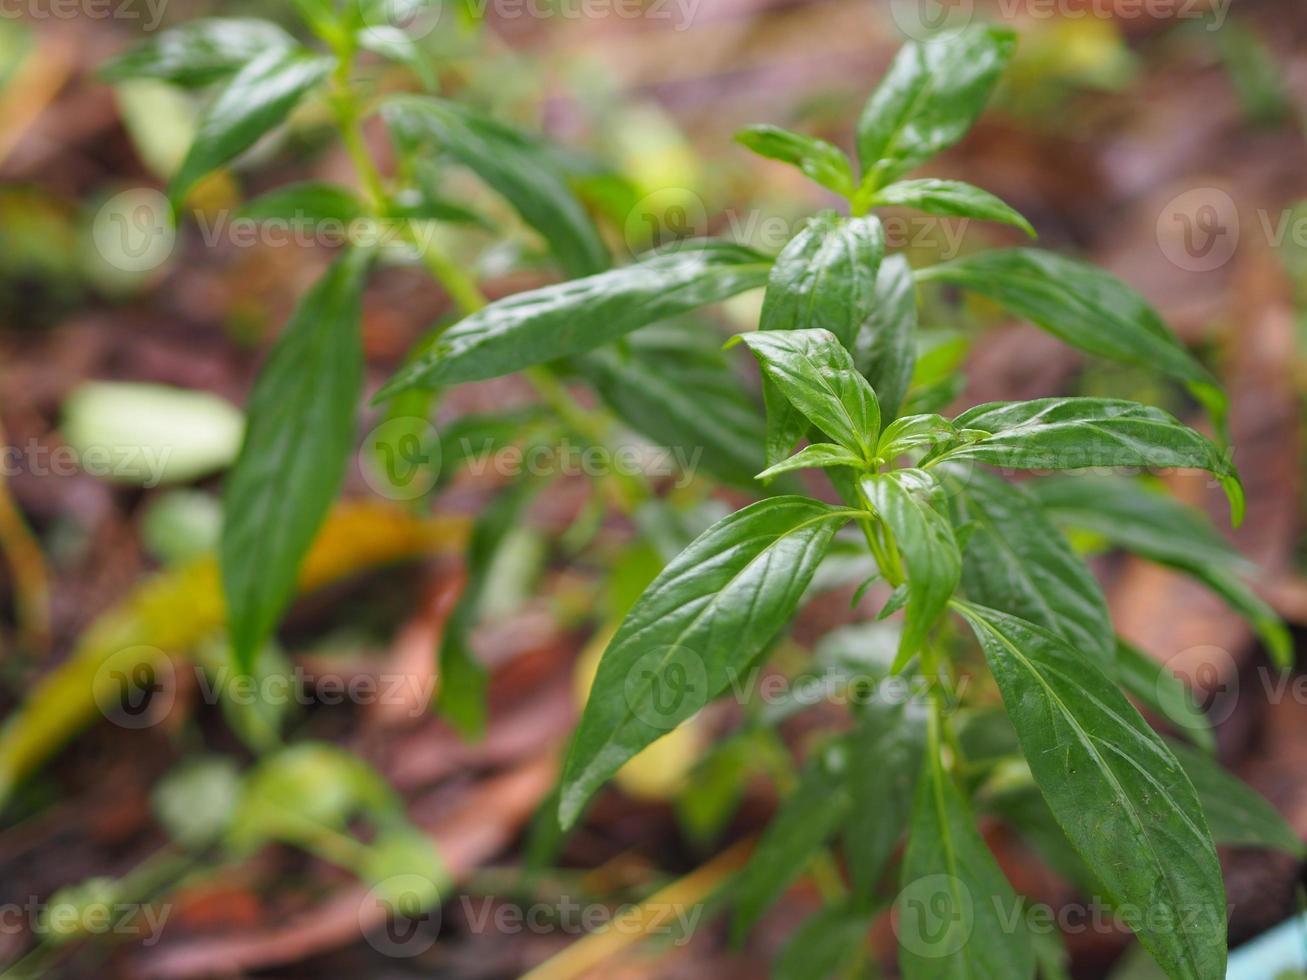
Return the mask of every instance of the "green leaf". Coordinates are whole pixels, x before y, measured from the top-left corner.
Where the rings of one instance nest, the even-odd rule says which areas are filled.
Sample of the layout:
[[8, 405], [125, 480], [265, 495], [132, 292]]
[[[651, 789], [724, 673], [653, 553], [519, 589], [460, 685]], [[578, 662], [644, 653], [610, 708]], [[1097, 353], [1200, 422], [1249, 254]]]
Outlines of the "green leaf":
[[[676, 813], [681, 829], [694, 844], [701, 847], [711, 845], [726, 830], [758, 767], [759, 743], [771, 733], [760, 729], [749, 729], [736, 732], [707, 749], [688, 775], [685, 786], [676, 799]], [[554, 800], [555, 815], [558, 802]]]
[[[823, 328], [832, 331], [843, 346], [852, 351], [859, 330], [874, 309], [877, 272], [885, 251], [884, 231], [876, 217], [847, 219], [828, 211], [812, 217], [782, 251], [771, 270], [759, 324], [760, 331], [784, 331]], [[763, 388], [767, 414], [766, 462], [773, 464], [787, 456], [808, 428], [799, 410], [780, 394], [770, 380], [765, 379]]]
[[367, 208], [354, 192], [334, 184], [315, 182], [302, 182], [275, 189], [244, 204], [238, 212], [238, 217], [256, 220], [273, 220], [305, 223], [338, 222], [344, 227], [367, 214]]
[[886, 427], [881, 436], [877, 450], [877, 456], [890, 462], [907, 453], [924, 449], [928, 451], [948, 445], [958, 437], [957, 428], [948, 420], [934, 413], [901, 417]]
[[1109, 899], [1157, 960], [1173, 977], [1217, 980], [1226, 974], [1225, 895], [1219, 863], [1195, 790], [1174, 755], [1100, 669], [1056, 635], [1006, 613], [957, 602], [956, 607], [976, 633], [1036, 781], [1069, 840], [1104, 885]]
[[1194, 359], [1143, 297], [1112, 275], [1091, 265], [1034, 248], [983, 252], [917, 271], [917, 280], [943, 282], [975, 291], [1080, 350], [1116, 361], [1138, 365], [1186, 383], [1221, 429], [1229, 405], [1215, 378]]
[[787, 331], [823, 328], [833, 333], [844, 347], [852, 350], [860, 328], [875, 307], [877, 275], [885, 250], [885, 235], [878, 217], [845, 218], [827, 210], [812, 217], [779, 254], [771, 271], [758, 328], [763, 331]]
[[352, 18], [357, 11], [350, 5], [338, 10], [335, 0], [291, 0], [293, 7], [305, 23], [316, 36], [326, 42], [335, 50], [340, 50], [347, 44], [348, 30], [345, 17]]
[[796, 787], [785, 799], [769, 823], [744, 869], [732, 886], [738, 897], [732, 923], [732, 935], [738, 942], [802, 872], [821, 846], [836, 831], [850, 806], [846, 786], [846, 770], [849, 762], [847, 749], [841, 741], [819, 749], [805, 767]]
[[577, 370], [624, 423], [659, 447], [677, 450], [678, 458], [692, 466], [700, 465], [720, 480], [749, 488], [762, 461], [760, 449], [764, 431], [755, 399], [745, 390], [710, 324], [688, 321], [654, 324], [631, 335], [620, 348], [611, 346], [588, 353], [577, 360]]
[[487, 506], [482, 509], [474, 523], [466, 554], [466, 582], [458, 601], [448, 618], [439, 648], [439, 686], [436, 702], [438, 709], [465, 738], [480, 738], [485, 732], [488, 673], [469, 646], [470, 633], [475, 625], [493, 564], [505, 540], [520, 524], [524, 511], [543, 483], [535, 478], [522, 477], [505, 489]]
[[285, 119], [307, 93], [325, 79], [335, 65], [335, 59], [296, 47], [270, 50], [251, 61], [227, 82], [199, 120], [195, 140], [169, 186], [169, 196], [175, 207], [179, 206], [187, 193], [201, 178], [238, 156]]
[[918, 320], [916, 283], [911, 265], [903, 255], [892, 255], [882, 261], [877, 275], [871, 311], [858, 328], [853, 347], [855, 362], [859, 371], [867, 378], [878, 395], [884, 419], [889, 420], [896, 416], [911, 384], [916, 358], [916, 333]]
[[241, 792], [241, 775], [235, 761], [225, 756], [201, 755], [172, 768], [156, 785], [151, 794], [151, 810], [172, 840], [188, 850], [201, 850], [220, 838], [225, 832], [235, 811]]
[[837, 147], [823, 140], [769, 125], [752, 125], [737, 132], [734, 139], [756, 154], [794, 165], [812, 180], [842, 196], [849, 196], [854, 191], [854, 181], [851, 164], [846, 155]]
[[1305, 851], [1304, 844], [1278, 811], [1265, 798], [1221, 766], [1210, 756], [1181, 745], [1172, 744], [1171, 748], [1196, 790], [1214, 838], [1218, 844], [1247, 847], [1263, 847], [1282, 851], [1301, 859]]
[[1021, 229], [1033, 238], [1038, 236], [1028, 220], [1000, 199], [986, 191], [961, 181], [933, 179], [920, 179], [895, 183], [878, 191], [872, 201], [873, 206], [893, 205], [911, 207], [933, 215], [978, 219], [1012, 225]]
[[900, 670], [923, 644], [930, 629], [940, 617], [958, 586], [961, 575], [961, 557], [951, 524], [939, 509], [943, 504], [939, 487], [930, 474], [918, 469], [901, 469], [865, 477], [861, 486], [872, 509], [891, 530], [906, 563], [908, 595], [904, 627], [895, 668]]
[[1287, 629], [1273, 609], [1258, 596], [1243, 578], [1255, 572], [1255, 566], [1241, 555], [1221, 536], [1204, 513], [1130, 479], [1082, 475], [1034, 481], [1030, 488], [1046, 512], [1059, 524], [1096, 533], [1112, 544], [1160, 564], [1180, 570], [1206, 585], [1252, 623], [1279, 667], [1287, 667], [1293, 662], [1293, 643]]
[[1068, 839], [1023, 763], [1009, 763], [1006, 772], [1011, 773], [1015, 785], [998, 784], [997, 791], [991, 790], [985, 793], [985, 808], [1013, 828], [1044, 864], [1085, 896], [1097, 895], [1099, 887], [1096, 880]]
[[569, 188], [554, 153], [538, 141], [471, 108], [442, 99], [404, 95], [388, 98], [382, 105], [382, 115], [400, 145], [413, 149], [431, 141], [464, 165], [509, 202], [522, 218], [545, 238], [565, 272], [572, 277], [586, 276], [606, 270], [610, 264], [608, 252], [588, 215]]
[[882, 186], [958, 142], [973, 125], [1014, 50], [1017, 36], [1010, 29], [978, 25], [922, 43], [909, 43], [902, 48], [863, 111], [857, 125], [857, 150], [864, 172], [864, 185], [874, 189]]
[[1024, 490], [990, 474], [973, 472], [958, 480], [958, 491], [952, 498], [959, 511], [954, 524], [971, 523], [972, 529], [963, 554], [962, 584], [967, 596], [978, 603], [1016, 615], [1058, 634], [1082, 654], [1091, 657], [1109, 676], [1114, 674], [1115, 636], [1106, 600], [1095, 578], [1059, 531], [1042, 514], [1036, 501]]
[[62, 406], [61, 436], [87, 470], [100, 478], [152, 488], [163, 484], [188, 483], [226, 468], [237, 456], [245, 423], [242, 413], [225, 399], [210, 393], [162, 385], [131, 382], [89, 381], [72, 390]]
[[1216, 746], [1210, 723], [1186, 684], [1165, 665], [1134, 645], [1118, 638], [1116, 655], [1117, 679], [1126, 692], [1133, 696], [1147, 708], [1169, 722], [1189, 739], [1209, 753], [1214, 752]]
[[813, 425], [868, 464], [874, 459], [880, 428], [880, 414], [876, 395], [866, 380], [856, 370], [850, 353], [831, 332], [821, 329], [748, 332], [737, 337], [753, 352], [767, 381]]
[[766, 498], [715, 523], [667, 566], [635, 604], [602, 657], [592, 690], [565, 763], [560, 819], [564, 827], [570, 827], [591, 795], [630, 757], [690, 716], [740, 676], [791, 617], [836, 531], [853, 513], [803, 497]]
[[825, 980], [829, 978], [850, 976], [851, 964], [856, 963], [867, 940], [871, 922], [871, 913], [841, 905], [830, 905], [809, 916], [791, 935], [777, 957], [772, 974], [773, 980]]
[[411, 387], [461, 383], [504, 375], [533, 365], [600, 347], [638, 328], [713, 303], [764, 283], [770, 263], [763, 255], [745, 247], [722, 242], [703, 242], [688, 251], [683, 244], [676, 252], [657, 253], [629, 266], [507, 297], [462, 320], [442, 335], [429, 351], [398, 372], [376, 397], [379, 401]]
[[431, 60], [418, 42], [401, 28], [383, 24], [364, 28], [357, 33], [358, 43], [363, 48], [388, 59], [407, 66], [417, 77], [427, 91], [434, 91], [437, 87], [436, 72]]
[[865, 902], [872, 899], [884, 870], [910, 820], [917, 781], [925, 754], [927, 711], [917, 699], [906, 699], [897, 704], [875, 699], [867, 704], [847, 742], [849, 751], [848, 788], [852, 805], [845, 827], [844, 848], [857, 896]]
[[1160, 409], [1124, 400], [1089, 398], [1047, 398], [1024, 402], [995, 402], [974, 407], [953, 420], [958, 429], [990, 434], [944, 450], [935, 460], [973, 460], [1007, 468], [1057, 470], [1109, 467], [1182, 468], [1206, 470], [1218, 477], [1229, 500], [1234, 524], [1241, 522], [1244, 506], [1242, 488], [1231, 460], [1210, 441]]
[[232, 75], [258, 56], [277, 48], [288, 49], [295, 45], [294, 39], [279, 26], [268, 21], [250, 18], [204, 18], [163, 31], [104, 64], [99, 70], [100, 78], [111, 83], [139, 79], [155, 79], [185, 87], [203, 87]]
[[943, 768], [938, 737], [931, 739], [924, 770], [918, 782], [900, 882], [902, 887], [896, 900], [900, 968], [905, 980], [972, 980], [1028, 980], [1034, 976], [1035, 959], [1024, 923], [1021, 903], [976, 828], [971, 810]]
[[361, 387], [363, 360], [360, 338], [360, 300], [367, 260], [363, 253], [346, 253], [303, 298], [261, 372], [248, 401], [249, 422], [241, 452], [227, 480], [220, 554], [231, 641], [238, 667], [247, 670], [293, 594], [299, 566], [338, 491], [353, 444], [356, 410]]
[[768, 481], [783, 473], [809, 468], [848, 467], [859, 468], [866, 466], [864, 460], [849, 450], [831, 443], [816, 443], [803, 448], [799, 452], [785, 460], [770, 467], [757, 475], [757, 480]]

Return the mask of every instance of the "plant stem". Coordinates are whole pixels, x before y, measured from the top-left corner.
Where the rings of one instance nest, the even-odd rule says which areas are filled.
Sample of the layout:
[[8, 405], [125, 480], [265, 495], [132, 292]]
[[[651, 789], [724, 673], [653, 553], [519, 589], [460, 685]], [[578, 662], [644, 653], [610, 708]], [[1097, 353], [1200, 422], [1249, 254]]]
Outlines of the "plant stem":
[[[0, 551], [8, 562], [12, 574], [16, 613], [25, 644], [41, 655], [49, 650], [51, 635], [49, 608], [50, 591], [48, 571], [41, 549], [4, 481], [0, 477]], [[0, 445], [5, 442], [4, 428], [0, 424]]]
[[368, 196], [374, 212], [380, 215], [388, 210], [389, 200], [381, 177], [367, 149], [360, 123], [360, 113], [357, 100], [348, 80], [353, 66], [353, 53], [341, 55], [332, 79], [332, 103], [342, 141]]

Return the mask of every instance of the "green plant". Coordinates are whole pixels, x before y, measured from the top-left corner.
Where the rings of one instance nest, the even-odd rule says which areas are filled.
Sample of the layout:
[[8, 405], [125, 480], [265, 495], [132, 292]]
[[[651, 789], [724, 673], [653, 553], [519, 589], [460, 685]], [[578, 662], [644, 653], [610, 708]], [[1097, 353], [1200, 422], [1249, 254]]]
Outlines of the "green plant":
[[[615, 268], [601, 234], [574, 193], [588, 165], [465, 105], [433, 95], [384, 95], [377, 104], [397, 150], [395, 177], [383, 178], [362, 141], [354, 56], [364, 44], [432, 75], [406, 37], [371, 25], [366, 5], [345, 14], [321, 0], [301, 0], [306, 20], [331, 53], [312, 52], [264, 22], [201, 22], [163, 36], [108, 67], [110, 78], [159, 77], [184, 85], [220, 84], [171, 190], [179, 205], [195, 181], [252, 145], [312, 91], [324, 92], [364, 190], [301, 184], [252, 203], [250, 214], [377, 221], [400, 231], [406, 250], [439, 280], [466, 316], [428, 337], [376, 397], [394, 421], [423, 419], [447, 387], [522, 371], [548, 410], [462, 422], [487, 443], [547, 443], [564, 433], [601, 446], [612, 436], [611, 414], [663, 444], [705, 447], [704, 468], [735, 485], [759, 468], [763, 488], [797, 486], [793, 470], [824, 470], [842, 504], [792, 492], [772, 494], [714, 523], [665, 564], [651, 546], [615, 575], [611, 612], [622, 621], [606, 650], [561, 776], [556, 833], [578, 821], [590, 797], [631, 758], [731, 688], [745, 701], [745, 725], [727, 744], [768, 737], [776, 722], [799, 706], [761, 704], [756, 668], [796, 612], [818, 569], [831, 552], [869, 554], [887, 593], [880, 618], [903, 612], [889, 656], [822, 668], [851, 706], [850, 726], [815, 745], [792, 787], [735, 887], [738, 935], [809, 865], [820, 868], [827, 907], [798, 931], [777, 973], [830, 972], [861, 956], [869, 917], [895, 900], [904, 975], [1023, 977], [1056, 960], [975, 828], [975, 808], [1002, 813], [1046, 847], [1048, 859], [1116, 908], [1171, 977], [1223, 976], [1225, 897], [1213, 839], [1299, 848], [1272, 811], [1199, 752], [1174, 749], [1145, 723], [1123, 689], [1206, 749], [1212, 736], [1179, 682], [1115, 636], [1101, 590], [1059, 526], [1082, 528], [1198, 577], [1251, 619], [1281, 664], [1291, 652], [1284, 629], [1235, 572], [1235, 555], [1203, 518], [1132, 480], [1077, 477], [1014, 485], [978, 469], [1186, 468], [1212, 473], [1239, 521], [1243, 494], [1228, 451], [1159, 409], [1117, 400], [1073, 397], [981, 405], [950, 419], [934, 413], [954, 379], [917, 370], [918, 291], [940, 285], [977, 292], [1089, 354], [1151, 369], [1187, 387], [1223, 433], [1226, 402], [1218, 384], [1135, 292], [1094, 267], [1031, 248], [984, 252], [919, 269], [887, 251], [876, 208], [891, 205], [1033, 229], [995, 196], [959, 181], [902, 178], [969, 131], [1016, 43], [1009, 31], [981, 26], [903, 49], [857, 122], [857, 168], [837, 146], [765, 125], [739, 134], [748, 149], [792, 165], [848, 202], [848, 212], [815, 215], [775, 258], [724, 240], [683, 240]], [[359, 303], [370, 267], [394, 253], [349, 247], [301, 303], [254, 387], [244, 448], [228, 480], [221, 559], [235, 661], [251, 670], [291, 595], [300, 563], [337, 492], [351, 450], [362, 383]], [[441, 195], [436, 160], [470, 167], [543, 237], [567, 281], [487, 303], [472, 276], [420, 233], [427, 222], [477, 223], [479, 217]], [[478, 522], [469, 556], [469, 585], [441, 646], [439, 707], [467, 734], [483, 728], [485, 675], [466, 642], [492, 558], [537, 485], [524, 480], [503, 494]], [[721, 353], [677, 317], [765, 285], [759, 330], [738, 336], [762, 369], [765, 432]], [[955, 627], [960, 620], [972, 631], [1009, 720], [977, 698], [958, 699], [962, 676], [983, 673]], [[641, 478], [605, 480], [614, 502], [646, 523], [655, 501]], [[585, 380], [609, 411], [584, 410], [563, 382]], [[827, 848], [839, 837], [851, 884], [833, 872]], [[911, 680], [913, 697], [887, 697], [887, 678]], [[907, 834], [896, 887], [886, 880], [898, 841]], [[1233, 796], [1248, 819], [1221, 813]]]

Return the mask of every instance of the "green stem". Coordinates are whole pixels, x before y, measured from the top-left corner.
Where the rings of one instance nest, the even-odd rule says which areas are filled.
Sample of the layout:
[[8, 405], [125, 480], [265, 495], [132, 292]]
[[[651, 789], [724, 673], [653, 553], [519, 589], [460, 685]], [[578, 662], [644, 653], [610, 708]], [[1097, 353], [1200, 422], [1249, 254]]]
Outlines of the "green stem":
[[360, 122], [361, 114], [355, 94], [349, 83], [353, 65], [353, 52], [342, 52], [332, 79], [332, 91], [331, 100], [342, 141], [369, 199], [375, 213], [382, 214], [388, 210], [389, 199], [383, 181], [367, 149]]

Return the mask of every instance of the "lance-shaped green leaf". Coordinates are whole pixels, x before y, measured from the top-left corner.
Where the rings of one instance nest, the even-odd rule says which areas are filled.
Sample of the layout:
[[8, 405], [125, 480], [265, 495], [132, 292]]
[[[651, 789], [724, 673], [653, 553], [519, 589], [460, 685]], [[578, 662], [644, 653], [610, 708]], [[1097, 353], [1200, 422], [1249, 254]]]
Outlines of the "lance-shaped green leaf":
[[589, 216], [570, 189], [554, 154], [538, 141], [468, 107], [435, 97], [393, 96], [382, 105], [383, 118], [401, 146], [414, 149], [432, 141], [474, 173], [508, 201], [524, 220], [545, 238], [568, 276], [579, 277], [603, 271], [610, 265], [609, 255]]
[[831, 332], [821, 329], [761, 331], [739, 335], [737, 339], [749, 347], [758, 361], [764, 377], [806, 419], [840, 445], [848, 449], [869, 464], [874, 458], [880, 430], [880, 413], [875, 393], [864, 377], [857, 372], [850, 353]]
[[847, 196], [854, 191], [854, 180], [850, 161], [839, 148], [821, 139], [796, 133], [770, 125], [754, 125], [738, 131], [735, 140], [759, 155], [794, 165], [812, 180], [840, 195]]
[[976, 828], [971, 810], [944, 770], [938, 739], [933, 739], [918, 783], [901, 875], [901, 889], [895, 901], [900, 968], [906, 980], [1031, 980], [1036, 965], [1029, 935], [1024, 927], [1022, 905]]
[[927, 711], [916, 698], [892, 704], [878, 699], [867, 704], [847, 742], [849, 752], [848, 783], [851, 807], [844, 829], [844, 849], [858, 898], [865, 901], [874, 897], [877, 885], [896, 846], [908, 826], [925, 750]]
[[955, 442], [959, 433], [952, 422], [934, 413], [901, 417], [884, 428], [876, 454], [884, 460], [891, 461], [906, 453], [924, 450], [930, 451]]
[[199, 179], [238, 156], [285, 119], [306, 93], [322, 82], [335, 65], [335, 59], [298, 47], [274, 47], [250, 61], [227, 82], [199, 120], [196, 138], [169, 186], [169, 196], [176, 207]]
[[1304, 844], [1278, 811], [1267, 800], [1241, 780], [1220, 766], [1211, 756], [1181, 745], [1172, 744], [1171, 748], [1196, 790], [1215, 841], [1223, 845], [1272, 848], [1302, 858], [1304, 854]]
[[1021, 402], [996, 402], [978, 406], [953, 419], [958, 429], [990, 434], [944, 450], [935, 460], [973, 460], [1012, 469], [1067, 470], [1102, 467], [1183, 468], [1205, 470], [1218, 477], [1229, 500], [1234, 524], [1241, 522], [1244, 507], [1243, 492], [1231, 460], [1209, 440], [1160, 409], [1124, 400], [1088, 398], [1050, 398]]
[[1288, 666], [1293, 660], [1293, 645], [1287, 629], [1271, 607], [1256, 594], [1244, 579], [1256, 569], [1225, 540], [1202, 512], [1131, 479], [1082, 475], [1034, 481], [1030, 489], [1048, 515], [1059, 524], [1096, 533], [1113, 545], [1186, 573], [1207, 586], [1251, 622], [1279, 666]]
[[487, 672], [470, 647], [469, 642], [492, 566], [507, 536], [518, 526], [524, 510], [542, 485], [541, 481], [525, 476], [512, 484], [479, 514], [473, 527], [466, 554], [466, 585], [446, 624], [439, 648], [439, 685], [436, 708], [466, 737], [478, 738], [485, 732]]
[[1197, 794], [1173, 753], [1095, 664], [1053, 633], [1003, 612], [957, 602], [956, 607], [972, 626], [998, 685], [1032, 773], [1065, 834], [1106, 889], [1107, 896], [1170, 977], [1217, 980], [1226, 974], [1226, 904], [1219, 863]]
[[362, 352], [359, 332], [360, 300], [367, 260], [363, 253], [346, 253], [303, 298], [260, 373], [248, 402], [249, 422], [241, 452], [226, 482], [220, 555], [231, 643], [239, 667], [247, 670], [293, 594], [300, 564], [338, 491], [353, 444], [356, 411], [362, 380]]
[[916, 283], [911, 265], [903, 255], [892, 255], [883, 260], [878, 271], [871, 312], [858, 329], [853, 347], [856, 366], [877, 392], [884, 419], [894, 419], [911, 384], [916, 360], [916, 334], [918, 319]]
[[816, 443], [805, 447], [794, 455], [757, 474], [757, 480], [768, 481], [784, 473], [809, 468], [823, 468], [838, 467], [865, 468], [866, 464], [862, 457], [847, 449], [831, 443]]
[[977, 292], [1069, 344], [1094, 355], [1151, 369], [1185, 383], [1211, 414], [1219, 430], [1223, 426], [1228, 403], [1216, 380], [1186, 349], [1142, 296], [1111, 274], [1091, 265], [1034, 248], [982, 252], [917, 271], [918, 280], [944, 282]]
[[1212, 754], [1216, 747], [1210, 723], [1188, 686], [1165, 665], [1136, 646], [1118, 638], [1116, 655], [1117, 679], [1124, 690], [1207, 752]]
[[790, 618], [838, 528], [855, 514], [807, 498], [788, 496], [759, 501], [714, 524], [666, 566], [633, 607], [601, 659], [592, 690], [565, 762], [560, 808], [560, 823], [569, 828], [595, 790], [633, 755], [689, 717], [741, 675]]
[[951, 525], [940, 509], [944, 504], [939, 486], [928, 472], [916, 469], [902, 469], [867, 477], [861, 481], [861, 487], [876, 514], [890, 530], [906, 564], [908, 594], [902, 635], [894, 670], [900, 670], [923, 644], [930, 629], [940, 617], [958, 586], [961, 575], [961, 556]]
[[772, 974], [773, 980], [811, 980], [821, 978], [849, 976], [854, 964], [858, 962], [867, 941], [872, 915], [869, 911], [845, 905], [830, 905], [812, 914], [792, 933], [776, 959]]
[[963, 553], [962, 584], [969, 599], [1029, 620], [1063, 637], [1074, 648], [1097, 663], [1108, 675], [1114, 675], [1115, 637], [1105, 597], [1092, 574], [1056, 527], [1044, 517], [1034, 499], [1024, 490], [990, 474], [974, 471], [945, 478], [955, 480], [957, 490], [952, 499], [958, 511], [955, 524], [969, 523], [971, 530]]
[[722, 352], [717, 332], [704, 322], [687, 321], [652, 325], [631, 335], [621, 347], [606, 347], [577, 358], [577, 370], [624, 423], [659, 446], [672, 448], [687, 468], [701, 467], [720, 479], [739, 486], [750, 487], [762, 461], [763, 426], [755, 399], [746, 391], [727, 356]]
[[894, 183], [877, 191], [872, 201], [872, 206], [898, 206], [911, 207], [933, 215], [975, 219], [1011, 225], [1020, 228], [1033, 238], [1038, 236], [1027, 219], [995, 195], [962, 181], [934, 179], [920, 179]]
[[738, 942], [801, 873], [825, 841], [834, 834], [846, 815], [849, 805], [845, 771], [850, 763], [847, 749], [841, 741], [824, 747], [806, 765], [797, 785], [769, 823], [749, 861], [733, 885], [737, 899], [731, 932]]
[[185, 87], [202, 87], [230, 76], [259, 56], [275, 48], [292, 48], [295, 40], [279, 26], [268, 21], [251, 18], [206, 18], [189, 22], [161, 32], [104, 64], [98, 73], [107, 82], [118, 82], [136, 79], [154, 79]]
[[1028, 767], [1024, 775], [1027, 781], [1021, 781], [1021, 764], [1011, 762], [1004, 775], [1007, 780], [984, 794], [984, 808], [1011, 826], [1032, 849], [1043, 863], [1084, 895], [1091, 896], [1099, 893], [1098, 883], [1062, 830], [1042, 794], [1029, 776]]
[[877, 217], [845, 218], [827, 210], [812, 217], [779, 254], [772, 269], [760, 318], [761, 331], [787, 331], [823, 328], [834, 334], [842, 345], [851, 350], [859, 330], [876, 303], [877, 274], [886, 248], [883, 227]]
[[642, 326], [670, 318], [764, 284], [771, 261], [751, 249], [730, 243], [709, 241], [654, 254], [629, 266], [512, 296], [496, 302], [453, 325], [428, 351], [398, 372], [376, 397], [381, 400], [413, 386], [448, 385], [500, 376], [540, 363], [598, 348]]
[[[759, 330], [769, 332], [823, 328], [833, 332], [843, 346], [852, 350], [860, 328], [874, 309], [877, 274], [885, 249], [883, 228], [874, 216], [850, 219], [824, 211], [810, 219], [782, 251], [772, 268], [760, 317]], [[787, 456], [808, 428], [800, 409], [783, 396], [769, 379], [764, 379], [764, 396], [767, 412], [766, 462], [773, 464]]]
[[322, 182], [302, 182], [275, 189], [249, 201], [240, 208], [237, 216], [248, 219], [321, 224], [326, 221], [340, 223], [342, 232], [345, 226], [367, 214], [366, 206], [355, 193], [341, 186]]
[[973, 125], [1014, 50], [1017, 36], [1010, 29], [978, 25], [933, 39], [903, 46], [862, 112], [857, 127], [857, 150], [864, 172], [864, 186], [874, 188], [882, 186], [959, 141]]
[[402, 28], [386, 24], [364, 27], [356, 34], [360, 47], [408, 67], [422, 84], [425, 90], [432, 91], [438, 88], [438, 81], [433, 63], [424, 47], [411, 35]]

